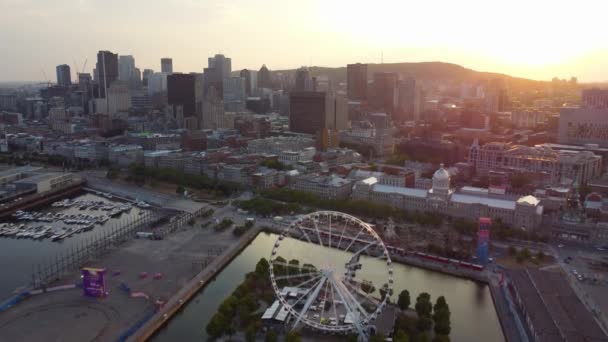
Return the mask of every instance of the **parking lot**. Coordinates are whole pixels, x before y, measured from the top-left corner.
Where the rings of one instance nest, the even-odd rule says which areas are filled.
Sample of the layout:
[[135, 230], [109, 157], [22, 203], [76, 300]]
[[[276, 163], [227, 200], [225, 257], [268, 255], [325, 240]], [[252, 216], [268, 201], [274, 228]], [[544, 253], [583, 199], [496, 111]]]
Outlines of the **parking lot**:
[[603, 321], [605, 328], [608, 328], [608, 296], [605, 295], [608, 293], [608, 251], [603, 248], [596, 246], [585, 245], [574, 243], [565, 242], [552, 245], [555, 252], [559, 257], [559, 262], [572, 286], [582, 300], [595, 314], [597, 318]]

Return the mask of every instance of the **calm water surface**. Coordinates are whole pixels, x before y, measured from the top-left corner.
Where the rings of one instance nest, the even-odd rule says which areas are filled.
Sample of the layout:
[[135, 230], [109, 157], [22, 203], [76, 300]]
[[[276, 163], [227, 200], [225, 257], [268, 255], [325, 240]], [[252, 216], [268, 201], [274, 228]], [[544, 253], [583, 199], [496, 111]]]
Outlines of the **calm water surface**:
[[[120, 227], [138, 218], [141, 209], [134, 207], [130, 211], [117, 217], [111, 218], [102, 225], [97, 224], [93, 230], [76, 234], [62, 241], [54, 242], [47, 238], [43, 240], [19, 239], [8, 237], [0, 237], [0, 271], [0, 300], [10, 296], [16, 288], [31, 283], [32, 266], [49, 260], [79, 244], [99, 236], [105, 231], [110, 230], [114, 227]], [[80, 210], [76, 207], [62, 208], [49, 207], [36, 210], [43, 212], [60, 212], [68, 214], [79, 214], [100, 215], [108, 212], [100, 210]], [[72, 199], [91, 201], [103, 201], [109, 203], [117, 203], [111, 200], [89, 193], [85, 193]], [[48, 222], [41, 222], [19, 221], [31, 226], [46, 225], [57, 227], [66, 226], [62, 221]]]
[[[413, 302], [420, 292], [430, 292], [433, 303], [438, 296], [445, 296], [452, 313], [452, 325], [451, 340], [458, 342], [481, 341], [505, 341], [501, 329], [488, 286], [476, 282], [406, 265], [393, 264], [395, 287], [393, 301], [403, 288], [409, 291]], [[156, 342], [163, 341], [203, 341], [207, 338], [205, 327], [222, 302], [242, 281], [246, 273], [253, 271], [257, 262], [263, 257], [268, 258], [277, 236], [273, 234], [262, 233], [238, 256], [211, 282], [194, 297], [152, 340]], [[294, 258], [299, 260], [300, 264], [309, 263], [319, 266], [330, 264], [340, 269], [349, 255], [344, 252], [295, 240], [284, 240], [278, 254], [289, 260]], [[376, 259], [362, 258], [363, 269], [356, 276], [374, 282], [378, 288], [387, 281], [384, 263]]]

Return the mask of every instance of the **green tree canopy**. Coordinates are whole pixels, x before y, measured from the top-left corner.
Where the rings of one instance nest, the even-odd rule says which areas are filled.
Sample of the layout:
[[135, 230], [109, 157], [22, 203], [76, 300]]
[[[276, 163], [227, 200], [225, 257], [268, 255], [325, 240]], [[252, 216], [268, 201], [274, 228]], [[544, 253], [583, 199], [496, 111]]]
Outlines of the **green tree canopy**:
[[409, 342], [409, 337], [406, 332], [400, 329], [398, 329], [394, 336], [394, 342]]
[[255, 271], [258, 275], [263, 276], [265, 276], [269, 274], [269, 268], [270, 266], [268, 262], [265, 258], [261, 258], [256, 265]]
[[399, 295], [397, 304], [401, 310], [407, 310], [409, 307], [411, 303], [410, 295], [408, 290], [402, 290]]
[[419, 318], [426, 317], [430, 317], [430, 316], [432, 312], [432, 304], [430, 300], [430, 296], [427, 292], [422, 292], [417, 298], [415, 306], [415, 309], [419, 317]]
[[277, 340], [277, 336], [276, 332], [272, 329], [269, 329], [266, 334], [265, 337], [264, 341], [267, 342], [276, 342]]

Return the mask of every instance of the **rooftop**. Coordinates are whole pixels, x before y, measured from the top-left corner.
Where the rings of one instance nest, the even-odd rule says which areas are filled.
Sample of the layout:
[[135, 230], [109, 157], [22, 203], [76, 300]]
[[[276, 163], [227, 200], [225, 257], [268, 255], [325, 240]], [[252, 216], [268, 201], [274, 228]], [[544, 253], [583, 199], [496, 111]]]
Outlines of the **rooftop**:
[[479, 204], [484, 205], [495, 208], [513, 210], [515, 209], [515, 201], [500, 199], [477, 196], [464, 194], [454, 193], [450, 199], [454, 202], [468, 204]]
[[18, 174], [34, 172], [42, 169], [41, 167], [29, 166], [24, 166], [20, 167], [12, 168], [0, 171], [0, 178], [11, 176]]
[[529, 195], [528, 196], [520, 197], [517, 201], [518, 204], [524, 204], [532, 206], [535, 206], [539, 204], [540, 202], [540, 200], [533, 196]]
[[538, 337], [540, 341], [586, 341], [607, 342], [608, 338], [598, 325], [593, 317], [576, 295], [561, 273], [531, 269], [525, 270], [514, 270], [509, 272], [512, 280]]
[[17, 183], [38, 183], [38, 182], [65, 176], [67, 175], [71, 175], [71, 173], [55, 172], [45, 172], [47, 173], [42, 173], [36, 174], [26, 178], [16, 181], [14, 182]]
[[389, 185], [376, 184], [374, 187], [374, 191], [378, 192], [387, 193], [394, 193], [406, 196], [422, 198], [427, 198], [427, 190], [423, 189], [411, 188], [391, 186]]

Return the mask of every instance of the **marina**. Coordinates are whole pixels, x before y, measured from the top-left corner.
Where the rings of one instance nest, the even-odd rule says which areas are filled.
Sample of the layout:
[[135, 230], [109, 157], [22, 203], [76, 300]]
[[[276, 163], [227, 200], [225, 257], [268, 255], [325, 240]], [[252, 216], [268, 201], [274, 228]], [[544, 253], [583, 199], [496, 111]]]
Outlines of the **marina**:
[[144, 213], [152, 208], [146, 203], [138, 201], [132, 203], [121, 201], [111, 194], [99, 192], [82, 192], [78, 195], [56, 201], [51, 204], [26, 211], [16, 211], [0, 223], [0, 266], [6, 273], [0, 282], [0, 299], [10, 296], [14, 290], [31, 282], [30, 276], [34, 265], [48, 260], [65, 251], [76, 247], [108, 231], [125, 225], [138, 219]]
[[[59, 241], [79, 233], [92, 230], [98, 225], [102, 225], [111, 218], [118, 217], [124, 213], [128, 213], [132, 209], [132, 205], [128, 203], [109, 203], [99, 200], [75, 200], [66, 199], [52, 204], [53, 208], [76, 208], [80, 211], [87, 210], [96, 214], [89, 214], [79, 213], [75, 214], [58, 212], [47, 212], [35, 211], [29, 212], [19, 210], [12, 215], [13, 219], [18, 222], [9, 222], [0, 224], [0, 237], [28, 238], [33, 239], [44, 239], [48, 238], [52, 241]], [[58, 223], [55, 225], [44, 225], [39, 223]], [[28, 224], [20, 223], [22, 222], [28, 222]]]

